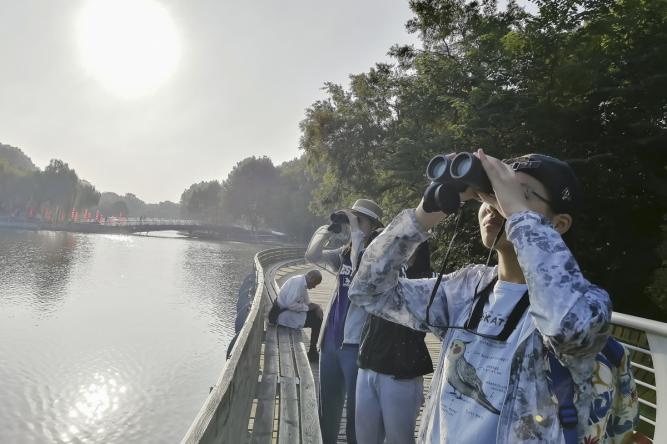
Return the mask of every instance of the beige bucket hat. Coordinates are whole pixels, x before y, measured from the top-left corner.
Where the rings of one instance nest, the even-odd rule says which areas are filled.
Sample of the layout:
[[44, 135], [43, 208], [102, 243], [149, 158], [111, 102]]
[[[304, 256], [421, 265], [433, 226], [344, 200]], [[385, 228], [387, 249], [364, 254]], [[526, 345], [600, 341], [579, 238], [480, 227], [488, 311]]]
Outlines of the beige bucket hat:
[[357, 199], [351, 209], [351, 210], [365, 215], [380, 224], [382, 224], [381, 220], [383, 215], [383, 211], [381, 207], [375, 202], [371, 200], [367, 199]]

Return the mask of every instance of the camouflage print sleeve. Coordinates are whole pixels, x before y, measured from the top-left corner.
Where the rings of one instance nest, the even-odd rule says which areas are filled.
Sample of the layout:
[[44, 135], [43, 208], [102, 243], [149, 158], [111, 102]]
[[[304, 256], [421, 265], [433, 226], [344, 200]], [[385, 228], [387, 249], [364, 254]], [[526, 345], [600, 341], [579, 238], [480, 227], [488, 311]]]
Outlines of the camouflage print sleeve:
[[437, 334], [442, 334], [455, 314], [451, 312], [452, 308], [461, 309], [465, 303], [449, 304], [445, 293], [451, 290], [454, 293], [464, 292], [469, 269], [464, 269], [447, 276], [440, 287], [431, 310], [430, 326], [425, 323], [427, 305], [436, 279], [399, 279], [400, 270], [421, 242], [428, 238], [428, 234], [420, 228], [415, 218], [414, 210], [403, 210], [370, 245], [365, 252], [349, 291], [349, 297], [356, 305], [363, 306], [368, 312], [386, 319], [420, 331], [432, 330]]
[[306, 251], [305, 256], [306, 261], [316, 264], [322, 264], [330, 267], [334, 272], [338, 272], [341, 266], [341, 259], [340, 257], [342, 248], [329, 250], [324, 249], [330, 238], [332, 233], [328, 230], [326, 225], [325, 225], [318, 228], [312, 236]]
[[609, 324], [612, 310], [608, 293], [587, 281], [583, 276], [575, 259], [558, 232], [553, 228], [548, 220], [535, 212], [526, 211], [513, 214], [507, 222], [507, 234], [517, 253], [518, 259], [528, 285], [530, 298], [530, 310], [537, 328], [564, 365], [576, 370], [583, 357], [593, 358], [604, 346], [609, 335]]

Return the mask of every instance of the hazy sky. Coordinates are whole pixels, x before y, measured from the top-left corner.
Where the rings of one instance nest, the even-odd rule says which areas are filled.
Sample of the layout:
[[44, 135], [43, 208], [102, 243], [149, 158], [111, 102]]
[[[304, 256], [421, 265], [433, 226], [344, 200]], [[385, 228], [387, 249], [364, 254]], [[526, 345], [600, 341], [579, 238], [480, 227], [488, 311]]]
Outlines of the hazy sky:
[[51, 158], [61, 158], [101, 191], [132, 192], [147, 201], [178, 200], [185, 187], [202, 180], [223, 179], [237, 162], [250, 155], [269, 155], [276, 164], [298, 156], [299, 123], [306, 107], [323, 96], [320, 88], [326, 80], [346, 84], [348, 74], [365, 71], [376, 62], [387, 60], [386, 52], [393, 43], [416, 43], [416, 37], [405, 32], [404, 23], [412, 16], [405, 0], [259, 0], [255, 1], [187, 0], [0, 0], [0, 142], [20, 147], [42, 169]]

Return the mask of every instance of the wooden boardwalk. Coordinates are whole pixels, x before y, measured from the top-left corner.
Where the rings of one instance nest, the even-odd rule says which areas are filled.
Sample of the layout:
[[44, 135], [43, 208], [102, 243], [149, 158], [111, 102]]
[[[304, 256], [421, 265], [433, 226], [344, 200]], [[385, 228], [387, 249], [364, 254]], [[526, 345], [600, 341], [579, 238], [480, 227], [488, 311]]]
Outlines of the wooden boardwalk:
[[[329, 272], [323, 272], [323, 281], [317, 288], [308, 291], [312, 302], [320, 304], [324, 310], [336, 287], [336, 277]], [[302, 264], [283, 267], [277, 270], [274, 276], [278, 284], [282, 285], [285, 280], [296, 274], [302, 274], [310, 270], [318, 267], [311, 265], [305, 265]], [[437, 337], [429, 333], [426, 337], [426, 344], [431, 356], [434, 368], [436, 367], [440, 356], [441, 342]], [[346, 443], [345, 435], [346, 417], [343, 411], [339, 433], [338, 443]], [[319, 387], [319, 366], [316, 364], [311, 364], [311, 368], [315, 381], [315, 388]], [[430, 387], [433, 374], [424, 375], [424, 395], [425, 399]], [[307, 348], [310, 340], [310, 329], [304, 329], [304, 341]], [[417, 423], [418, 430], [421, 413]], [[316, 394], [319, 400], [319, 392]]]

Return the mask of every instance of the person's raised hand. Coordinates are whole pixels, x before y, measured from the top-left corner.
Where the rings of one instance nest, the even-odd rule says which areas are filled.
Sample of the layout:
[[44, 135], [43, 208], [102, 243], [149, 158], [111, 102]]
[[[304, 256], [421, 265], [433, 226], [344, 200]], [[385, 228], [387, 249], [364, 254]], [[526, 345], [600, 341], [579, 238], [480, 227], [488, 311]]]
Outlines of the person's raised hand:
[[491, 156], [486, 155], [481, 148], [475, 153], [480, 160], [491, 183], [494, 193], [493, 195], [479, 192], [477, 193], [481, 200], [498, 210], [503, 217], [507, 219], [513, 214], [519, 212], [527, 210], [525, 193], [521, 184], [518, 180], [515, 172], [511, 167], [500, 160]]
[[415, 217], [418, 223], [425, 232], [436, 225], [447, 216], [443, 213], [439, 211], [432, 212], [428, 212], [423, 209], [424, 200], [422, 199], [419, 204], [415, 210]]
[[359, 220], [358, 216], [348, 209], [343, 209], [342, 212], [347, 215], [348, 218], [351, 231], [356, 231], [360, 230], [359, 224]]

